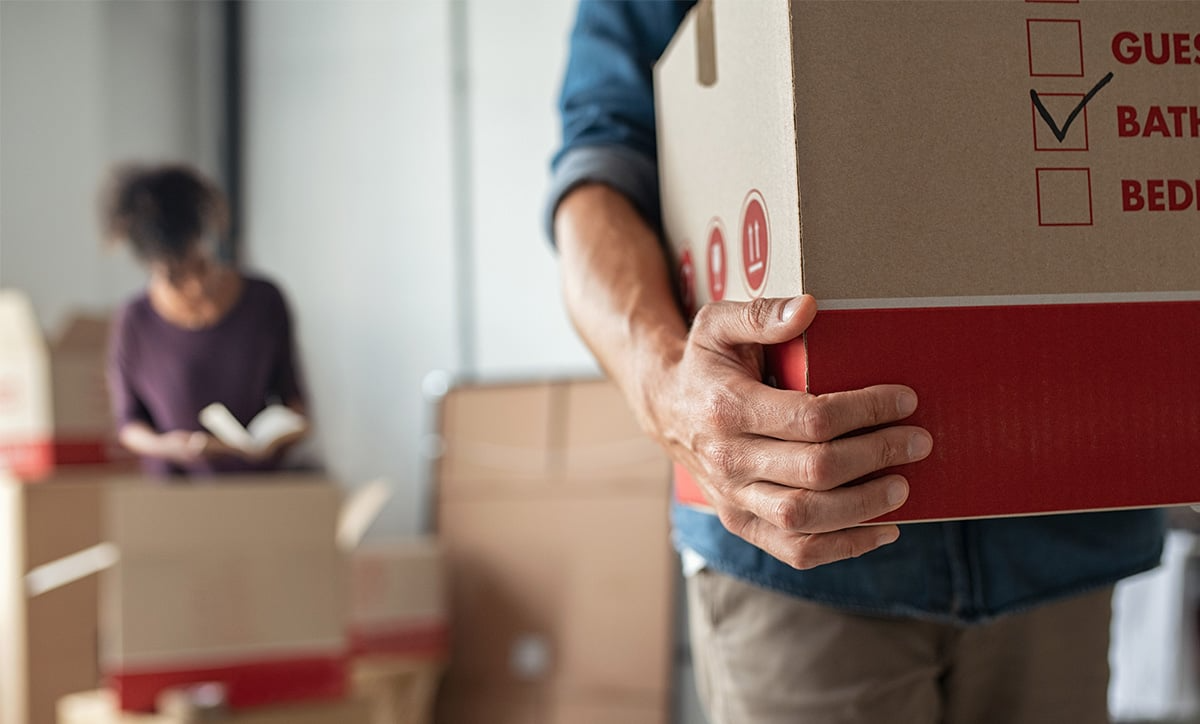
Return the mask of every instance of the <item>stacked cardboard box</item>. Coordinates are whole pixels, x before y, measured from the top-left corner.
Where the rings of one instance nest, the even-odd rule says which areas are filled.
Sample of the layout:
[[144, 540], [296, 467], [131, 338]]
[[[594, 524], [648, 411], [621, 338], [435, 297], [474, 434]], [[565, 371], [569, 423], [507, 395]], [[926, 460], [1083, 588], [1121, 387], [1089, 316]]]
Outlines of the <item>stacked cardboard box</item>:
[[[1028, 2], [702, 0], [682, 26], [654, 71], [664, 232], [674, 252], [684, 305], [811, 293], [822, 309], [804, 338], [771, 350], [769, 372], [780, 387], [823, 393], [883, 383], [910, 384], [921, 398], [914, 422], [931, 430], [933, 456], [903, 470], [913, 483], [909, 500], [890, 520], [928, 520], [1191, 503], [1200, 498], [1194, 455], [1200, 444], [1200, 386], [1195, 384], [1200, 345], [1200, 210], [1198, 40], [1200, 4], [1193, 2]], [[684, 503], [706, 505], [698, 487], [682, 474], [677, 492]]]
[[448, 655], [449, 638], [442, 553], [433, 538], [415, 538], [403, 540], [374, 541], [355, 547], [350, 556], [351, 589], [348, 632], [352, 657], [351, 681], [354, 692], [369, 703], [372, 724], [429, 724], [432, 720], [434, 698]]
[[450, 724], [542, 722], [546, 724], [636, 724], [667, 721], [674, 601], [675, 560], [668, 538], [669, 464], [660, 449], [642, 434], [615, 387], [603, 381], [570, 382], [458, 387], [443, 400], [441, 425], [444, 451], [439, 464], [437, 516], [439, 536], [450, 572], [450, 618], [454, 626], [450, 665], [439, 694], [438, 721]]
[[350, 580], [349, 633], [351, 652], [357, 656], [397, 656], [415, 658], [444, 659], [447, 652], [449, 630], [447, 622], [444, 584], [443, 557], [436, 541], [430, 538], [373, 541], [356, 546], [350, 556]]
[[101, 542], [101, 487], [93, 476], [81, 471], [73, 474], [60, 474], [42, 484], [28, 485], [0, 475], [0, 643], [0, 724], [54, 724], [55, 703], [63, 694], [95, 687], [100, 679], [97, 655], [99, 585], [95, 577], [85, 578], [35, 597], [28, 597], [24, 578], [31, 570]]
[[343, 554], [334, 543], [341, 496], [338, 487], [319, 477], [277, 476], [222, 477], [219, 483], [178, 486], [133, 484], [112, 486], [103, 498], [105, 538], [120, 550], [120, 562], [102, 574], [102, 667], [124, 711], [152, 711], [161, 691], [196, 682], [218, 682], [226, 688], [230, 708], [239, 709], [295, 700], [338, 699], [346, 693], [345, 583]]
[[86, 465], [109, 464], [131, 467], [133, 459], [116, 444], [105, 380], [105, 354], [109, 321], [103, 317], [80, 315], [71, 319], [57, 338], [47, 345], [28, 299], [14, 290], [0, 291], [0, 465], [22, 479], [38, 480], [47, 476], [56, 465]]

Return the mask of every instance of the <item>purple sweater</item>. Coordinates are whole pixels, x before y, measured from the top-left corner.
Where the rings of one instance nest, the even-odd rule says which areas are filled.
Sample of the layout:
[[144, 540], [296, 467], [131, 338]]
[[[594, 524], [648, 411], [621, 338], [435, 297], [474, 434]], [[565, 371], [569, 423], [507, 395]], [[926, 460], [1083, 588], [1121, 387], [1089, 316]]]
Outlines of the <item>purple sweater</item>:
[[[244, 426], [269, 403], [303, 403], [303, 394], [296, 362], [289, 309], [280, 291], [266, 280], [246, 276], [241, 296], [221, 320], [209, 328], [188, 330], [168, 322], [154, 310], [146, 292], [132, 299], [119, 311], [112, 328], [107, 372], [114, 415], [118, 429], [134, 421], [142, 421], [158, 432], [203, 429], [198, 420], [200, 411], [211, 402], [222, 402]], [[163, 475], [260, 471], [278, 468], [279, 459], [252, 463], [236, 457], [218, 457], [183, 466], [158, 459], [143, 458], [142, 465], [147, 472]]]

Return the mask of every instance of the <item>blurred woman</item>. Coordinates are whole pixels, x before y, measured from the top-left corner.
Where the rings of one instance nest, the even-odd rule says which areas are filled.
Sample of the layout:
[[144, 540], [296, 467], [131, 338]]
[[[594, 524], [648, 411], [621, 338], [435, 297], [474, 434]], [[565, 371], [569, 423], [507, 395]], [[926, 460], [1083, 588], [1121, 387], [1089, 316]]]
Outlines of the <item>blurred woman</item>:
[[104, 193], [102, 226], [107, 240], [127, 244], [148, 271], [147, 287], [123, 306], [114, 320], [109, 346], [108, 377], [119, 442], [142, 458], [144, 470], [160, 474], [197, 474], [269, 470], [278, 467], [283, 449], [307, 432], [306, 424], [264, 448], [250, 452], [226, 444], [202, 428], [199, 413], [211, 403], [222, 403], [243, 426], [269, 405], [282, 404], [303, 415], [304, 397], [298, 371], [289, 308], [277, 286], [262, 278], [246, 275], [218, 258], [218, 243], [228, 228], [228, 206], [216, 186], [191, 168], [174, 164], [156, 167], [127, 167], [117, 171]]

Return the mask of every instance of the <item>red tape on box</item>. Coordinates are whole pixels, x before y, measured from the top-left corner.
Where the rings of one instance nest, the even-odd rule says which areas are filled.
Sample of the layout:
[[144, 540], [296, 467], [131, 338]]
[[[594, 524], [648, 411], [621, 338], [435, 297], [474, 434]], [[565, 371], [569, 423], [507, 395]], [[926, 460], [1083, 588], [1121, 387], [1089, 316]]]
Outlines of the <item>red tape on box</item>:
[[[768, 365], [780, 387], [823, 393], [887, 382], [913, 386], [921, 400], [918, 411], [908, 422], [925, 427], [934, 435], [934, 451], [929, 459], [894, 469], [910, 479], [910, 498], [901, 509], [878, 520], [907, 521], [984, 517], [1194, 503], [1200, 500], [1200, 482], [1194, 460], [1200, 445], [1200, 302], [1140, 302], [1122, 303], [838, 310], [820, 312], [806, 335], [807, 345], [798, 341], [768, 349]], [[707, 507], [704, 495], [684, 469], [676, 467], [675, 497], [684, 504]]]

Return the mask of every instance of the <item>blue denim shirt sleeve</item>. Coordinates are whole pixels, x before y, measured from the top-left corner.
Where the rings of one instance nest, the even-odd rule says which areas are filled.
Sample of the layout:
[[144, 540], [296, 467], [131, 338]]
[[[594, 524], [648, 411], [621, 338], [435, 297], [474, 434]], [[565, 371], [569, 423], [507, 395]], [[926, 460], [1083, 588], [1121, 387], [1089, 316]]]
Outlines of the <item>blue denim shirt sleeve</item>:
[[695, 0], [581, 0], [570, 37], [569, 56], [559, 103], [562, 127], [562, 144], [551, 162], [552, 178], [546, 206], [545, 223], [548, 236], [553, 241], [553, 216], [561, 199], [573, 188], [584, 182], [602, 182], [625, 194], [652, 226], [658, 226], [659, 209], [652, 68]]

